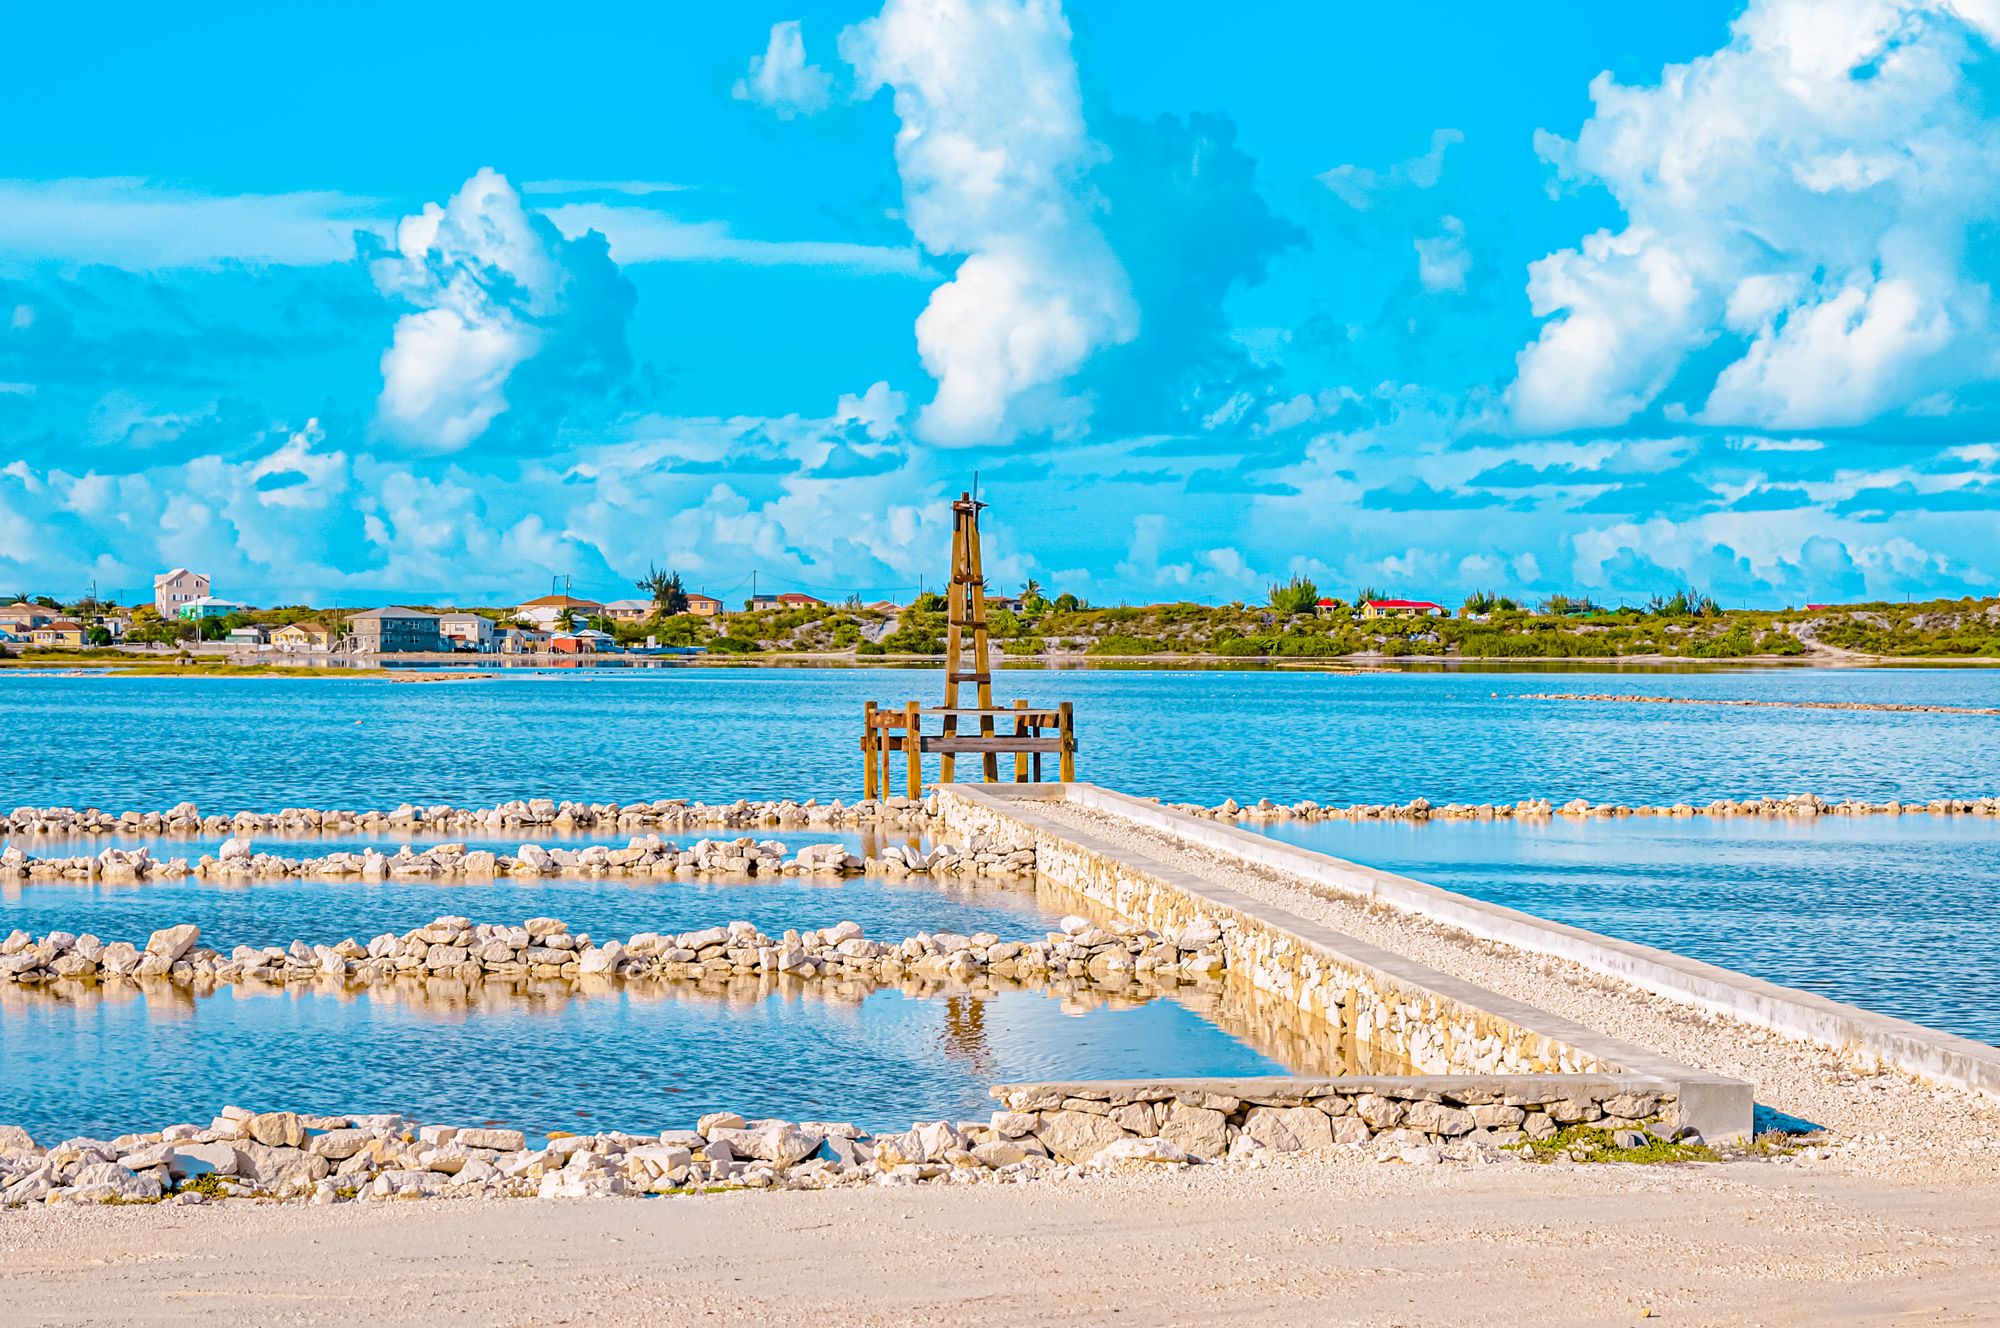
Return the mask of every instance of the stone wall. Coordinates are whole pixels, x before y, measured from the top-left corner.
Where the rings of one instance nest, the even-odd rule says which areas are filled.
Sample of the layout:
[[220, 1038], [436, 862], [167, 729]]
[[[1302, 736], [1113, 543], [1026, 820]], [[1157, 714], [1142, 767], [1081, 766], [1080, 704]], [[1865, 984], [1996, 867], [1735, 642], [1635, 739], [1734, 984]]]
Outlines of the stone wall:
[[994, 843], [1033, 848], [1039, 873], [1059, 886], [1141, 925], [1219, 945], [1232, 975], [1345, 1032], [1355, 1044], [1385, 1052], [1422, 1074], [1603, 1073], [1615, 1068], [1599, 1057], [1420, 984], [1404, 980], [1356, 956], [1309, 940], [1246, 909], [1221, 903], [1213, 891], [1195, 892], [1157, 872], [1140, 869], [1123, 857], [1091, 848], [1074, 837], [1038, 828], [1006, 810], [946, 789], [939, 800], [939, 819], [950, 832], [982, 835]]
[[1226, 1157], [1246, 1137], [1265, 1148], [1283, 1151], [1369, 1144], [1380, 1150], [1453, 1144], [1504, 1146], [1552, 1137], [1566, 1124], [1647, 1133], [1664, 1140], [1682, 1135], [1672, 1085], [1636, 1082], [1631, 1076], [1510, 1076], [1366, 1077], [1049, 1083], [997, 1086], [991, 1091], [1007, 1110], [994, 1116], [993, 1127], [1007, 1137], [1036, 1137], [1058, 1157], [1074, 1158], [1128, 1139], [1162, 1139], [1191, 1156], [1206, 1159]]

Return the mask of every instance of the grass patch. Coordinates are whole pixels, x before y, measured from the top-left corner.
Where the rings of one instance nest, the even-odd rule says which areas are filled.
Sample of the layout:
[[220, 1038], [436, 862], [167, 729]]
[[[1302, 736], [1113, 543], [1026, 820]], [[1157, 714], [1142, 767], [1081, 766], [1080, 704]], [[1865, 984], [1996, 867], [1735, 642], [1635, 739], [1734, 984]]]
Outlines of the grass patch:
[[206, 1172], [199, 1175], [187, 1178], [176, 1188], [175, 1193], [193, 1192], [203, 1195], [205, 1199], [216, 1200], [229, 1198], [231, 1193], [223, 1184], [223, 1178], [215, 1172]]
[[1583, 1125], [1570, 1125], [1544, 1140], [1527, 1140], [1501, 1147], [1520, 1153], [1529, 1160], [1544, 1162], [1572, 1160], [1594, 1163], [1660, 1164], [1664, 1163], [1720, 1161], [1719, 1155], [1707, 1145], [1671, 1142], [1646, 1133], [1644, 1144], [1633, 1149], [1617, 1146], [1612, 1130]]

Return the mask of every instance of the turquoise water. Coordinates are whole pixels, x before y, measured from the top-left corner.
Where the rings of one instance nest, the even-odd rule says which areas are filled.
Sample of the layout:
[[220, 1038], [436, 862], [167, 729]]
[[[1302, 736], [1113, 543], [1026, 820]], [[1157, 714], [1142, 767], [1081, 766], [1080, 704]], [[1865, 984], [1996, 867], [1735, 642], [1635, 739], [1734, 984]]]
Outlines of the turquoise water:
[[1786, 985], [1989, 1042], [2000, 1038], [2000, 820], [1921, 816], [1774, 821], [1729, 819], [1508, 822], [1330, 822], [1277, 824], [1263, 830], [1276, 838], [1572, 925], [1674, 951]]
[[186, 1121], [204, 1123], [223, 1105], [325, 1112], [400, 1112], [429, 1123], [495, 1122], [529, 1131], [691, 1128], [705, 1112], [728, 1109], [750, 1116], [842, 1120], [873, 1128], [906, 1128], [913, 1120], [982, 1118], [994, 1108], [987, 1086], [1008, 1080], [1284, 1073], [1284, 1068], [1170, 998], [1121, 1008], [1084, 1009], [1036, 992], [922, 998], [887, 989], [848, 1004], [779, 996], [730, 1001], [649, 985], [589, 997], [521, 999], [478, 1007], [421, 1004], [376, 991], [345, 999], [295, 992], [140, 995], [78, 1001], [15, 994], [0, 1007], [0, 1122], [23, 1125], [44, 1143], [78, 1134], [99, 1137]]
[[[1992, 789], [2000, 780], [2000, 717], [1544, 702], [1522, 699], [1536, 691], [1639, 692], [1667, 695], [2000, 706], [2000, 672], [1979, 670], [1776, 670], [1687, 674], [1593, 673], [1335, 674], [1306, 670], [1047, 670], [1003, 671], [995, 687], [1001, 699], [1076, 703], [1080, 778], [1168, 799], [1489, 800], [1537, 796], [1659, 802], [1810, 790], [1829, 797], [1922, 798]], [[937, 670], [672, 668], [523, 674], [417, 686], [368, 677], [315, 680], [0, 676], [0, 721], [18, 740], [0, 750], [0, 802], [152, 809], [191, 797], [209, 811], [272, 810], [288, 805], [391, 807], [402, 801], [480, 805], [531, 795], [618, 801], [663, 797], [856, 797], [862, 789], [857, 736], [864, 701], [941, 696]]]
[[36, 883], [0, 885], [0, 936], [17, 927], [39, 936], [54, 930], [94, 933], [105, 941], [130, 940], [141, 946], [155, 929], [193, 922], [201, 926], [204, 944], [225, 951], [236, 945], [286, 945], [295, 939], [330, 944], [352, 936], [364, 942], [385, 931], [406, 932], [441, 916], [466, 916], [476, 922], [519, 923], [530, 917], [557, 917], [598, 939], [623, 939], [643, 931], [685, 932], [745, 919], [770, 936], [854, 921], [871, 940], [899, 941], [920, 931], [993, 932], [1010, 941], [1039, 938], [1054, 928], [1059, 917], [1038, 906], [1033, 885], [933, 883], [927, 878], [821, 878], [797, 876], [737, 881], [553, 878], [437, 883], [418, 881], [365, 882], [357, 879], [290, 880], [224, 884], [188, 879], [143, 883]]
[[[636, 995], [430, 1008], [396, 995], [252, 994], [231, 989], [202, 1000], [171, 993], [61, 999], [0, 991], [0, 1116], [60, 1135], [200, 1119], [224, 1103], [502, 1120], [524, 1128], [681, 1126], [713, 1107], [899, 1126], [919, 1117], [981, 1114], [986, 1084], [1009, 1078], [1255, 1073], [1277, 1067], [1204, 1016], [1173, 1001], [1072, 1013], [1047, 996], [1019, 992], [966, 1005], [883, 992], [853, 1004]], [[1542, 702], [1527, 692], [1563, 691], [2000, 707], [2000, 674], [1977, 671], [1764, 671], [1685, 674], [1333, 674], [1303, 670], [1168, 670], [1006, 671], [1000, 696], [1077, 704], [1081, 778], [1171, 800], [1484, 801], [1536, 796], [1661, 803], [1798, 791], [1875, 800], [1984, 793], [2000, 788], [2000, 717]], [[0, 716], [19, 740], [0, 747], [0, 804], [152, 809], [193, 798], [207, 812], [434, 803], [479, 806], [524, 796], [612, 800], [859, 795], [856, 725], [864, 701], [939, 694], [935, 670], [691, 670], [524, 673], [421, 687], [370, 679], [131, 679], [0, 674]], [[2000, 1038], [1994, 824], [1906, 818], [1777, 826], [1745, 822], [1299, 827], [1309, 843], [1484, 897], [1989, 1040]], [[364, 936], [454, 913], [496, 922], [549, 913], [602, 936], [749, 919], [768, 932], [853, 919], [881, 940], [930, 929], [1036, 935], [1049, 920], [1025, 889], [787, 880], [766, 884], [594, 881], [12, 887], [0, 893], [0, 928], [87, 930], [132, 940], [167, 922], [196, 921], [221, 945]], [[759, 831], [796, 846], [841, 835]], [[318, 846], [266, 837], [258, 846], [305, 854]]]

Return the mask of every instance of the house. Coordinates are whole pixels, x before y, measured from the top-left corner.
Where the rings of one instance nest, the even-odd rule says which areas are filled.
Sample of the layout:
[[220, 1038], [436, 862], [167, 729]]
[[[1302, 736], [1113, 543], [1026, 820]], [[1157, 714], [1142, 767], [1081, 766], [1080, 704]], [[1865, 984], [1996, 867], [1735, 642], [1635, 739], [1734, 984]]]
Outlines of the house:
[[480, 614], [455, 610], [439, 616], [439, 632], [445, 639], [447, 649], [490, 653], [496, 649], [496, 628], [492, 620]]
[[260, 647], [268, 643], [269, 636], [266, 628], [260, 625], [251, 624], [232, 629], [225, 638], [228, 644], [237, 646]]
[[37, 646], [55, 648], [83, 648], [86, 629], [81, 623], [66, 619], [57, 619], [35, 627], [30, 634], [31, 641]]
[[168, 619], [183, 616], [180, 612], [182, 605], [210, 597], [211, 585], [209, 576], [177, 566], [172, 571], [154, 576], [155, 607], [162, 618]]
[[1019, 613], [1023, 611], [1024, 603], [1020, 597], [1001, 594], [985, 594], [983, 598], [984, 606], [990, 610], [995, 609], [1004, 609], [1014, 613]]
[[550, 633], [522, 627], [505, 627], [497, 631], [497, 653], [509, 655], [528, 655], [545, 653], [552, 638]]
[[326, 626], [318, 622], [309, 620], [294, 623], [281, 628], [271, 634], [270, 642], [280, 650], [291, 653], [304, 652], [322, 652], [330, 649], [333, 642], [332, 634]]
[[524, 602], [516, 610], [514, 617], [517, 621], [545, 630], [568, 629], [575, 621], [604, 613], [605, 605], [596, 601], [562, 594], [544, 596]]
[[1363, 602], [1360, 616], [1365, 620], [1385, 618], [1402, 618], [1444, 616], [1448, 612], [1444, 606], [1433, 602], [1401, 599], [1370, 599]]
[[809, 595], [793, 592], [779, 594], [776, 598], [778, 605], [785, 608], [815, 607], [824, 606], [824, 601]]
[[1315, 617], [1326, 617], [1335, 615], [1344, 607], [1340, 601], [1329, 597], [1320, 597], [1315, 603], [1314, 607]]
[[185, 601], [177, 607], [177, 613], [180, 618], [191, 621], [212, 618], [220, 618], [249, 607], [245, 603], [204, 596]]
[[723, 603], [720, 599], [703, 594], [690, 593], [686, 597], [688, 607], [687, 612], [700, 618], [715, 618], [722, 611]]
[[655, 609], [655, 601], [648, 599], [623, 599], [605, 603], [602, 615], [614, 621], [638, 623], [643, 621], [652, 615]]
[[27, 637], [34, 629], [54, 621], [59, 615], [45, 608], [25, 602], [0, 607], [0, 627], [18, 637]]
[[778, 609], [780, 605], [779, 596], [771, 594], [764, 594], [751, 597], [746, 603], [746, 609], [753, 612]]
[[612, 652], [617, 650], [615, 639], [608, 634], [594, 629], [584, 629], [578, 631], [554, 634], [548, 642], [552, 653], [574, 655]]
[[404, 607], [391, 606], [357, 613], [348, 620], [356, 651], [379, 654], [443, 651], [445, 647], [439, 628], [439, 618], [435, 615]]

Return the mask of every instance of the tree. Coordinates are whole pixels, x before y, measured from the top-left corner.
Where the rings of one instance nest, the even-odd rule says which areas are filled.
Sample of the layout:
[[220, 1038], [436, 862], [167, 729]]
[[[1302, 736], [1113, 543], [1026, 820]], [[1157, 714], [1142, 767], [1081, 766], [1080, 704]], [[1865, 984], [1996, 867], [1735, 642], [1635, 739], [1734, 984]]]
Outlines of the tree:
[[99, 623], [89, 628], [85, 635], [86, 643], [93, 647], [108, 647], [112, 645], [112, 636], [109, 628]]
[[1720, 616], [1721, 610], [1712, 596], [1698, 592], [1689, 587], [1678, 588], [1671, 596], [1664, 597], [1656, 593], [1649, 598], [1647, 612], [1655, 616], [1670, 616], [1689, 617]]
[[1372, 600], [1378, 600], [1386, 598], [1385, 593], [1370, 585], [1364, 585], [1355, 595], [1354, 602], [1357, 606], [1361, 606]]
[[1060, 613], [1072, 613], [1080, 611], [1085, 605], [1075, 594], [1068, 592], [1063, 592], [1054, 602], [1053, 606], [1054, 610]]
[[1468, 616], [1482, 616], [1490, 613], [1498, 607], [1498, 597], [1491, 592], [1483, 590], [1476, 590], [1467, 595], [1462, 606], [1462, 613]]
[[1021, 593], [1023, 611], [1030, 613], [1038, 613], [1048, 610], [1050, 603], [1039, 580], [1031, 577], [1024, 583]]
[[658, 616], [667, 617], [687, 611], [688, 601], [682, 577], [675, 571], [664, 571], [650, 564], [648, 573], [635, 584], [650, 595]]
[[1303, 576], [1295, 576], [1284, 585], [1275, 585], [1270, 588], [1270, 605], [1274, 611], [1282, 614], [1293, 615], [1313, 612], [1320, 595], [1315, 581]]

